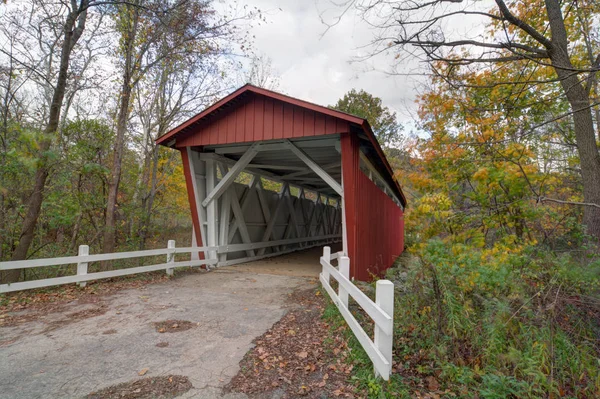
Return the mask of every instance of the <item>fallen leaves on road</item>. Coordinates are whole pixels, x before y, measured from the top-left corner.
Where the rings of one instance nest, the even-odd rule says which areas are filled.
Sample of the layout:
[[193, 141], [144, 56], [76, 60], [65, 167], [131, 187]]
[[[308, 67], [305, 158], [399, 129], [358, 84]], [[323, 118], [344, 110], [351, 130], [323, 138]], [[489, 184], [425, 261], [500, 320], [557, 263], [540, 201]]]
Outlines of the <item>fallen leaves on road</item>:
[[190, 329], [198, 325], [189, 321], [183, 320], [166, 320], [159, 322], [155, 322], [154, 325], [157, 332], [162, 333], [171, 333], [189, 330]]
[[290, 298], [293, 307], [284, 317], [262, 336], [255, 340], [255, 348], [248, 352], [240, 364], [241, 371], [232, 380], [226, 389], [247, 394], [251, 397], [267, 397], [271, 393], [281, 395], [286, 398], [312, 398], [333, 397], [354, 398], [353, 386], [347, 382], [351, 368], [343, 361], [348, 354], [348, 349], [343, 339], [325, 340], [329, 335], [328, 326], [321, 320], [325, 303], [322, 296], [316, 295], [314, 289], [295, 292]]
[[149, 370], [149, 368], [145, 368], [141, 369], [138, 373], [139, 376], [142, 376], [146, 374]]
[[[169, 280], [164, 272], [151, 272], [138, 275], [121, 277], [89, 282], [85, 288], [80, 288], [74, 284], [30, 290], [0, 295], [0, 326], [12, 326], [27, 322], [36, 320], [49, 314], [63, 311], [69, 303], [76, 300], [78, 304], [97, 304], [103, 301], [103, 297], [124, 289], [139, 288], [150, 284]], [[75, 317], [84, 318], [95, 314], [74, 314]]]
[[168, 375], [159, 377], [149, 377], [105, 388], [97, 392], [93, 392], [86, 396], [86, 399], [162, 399], [173, 398], [182, 394], [190, 390], [192, 385], [188, 378], [184, 376], [174, 375]]

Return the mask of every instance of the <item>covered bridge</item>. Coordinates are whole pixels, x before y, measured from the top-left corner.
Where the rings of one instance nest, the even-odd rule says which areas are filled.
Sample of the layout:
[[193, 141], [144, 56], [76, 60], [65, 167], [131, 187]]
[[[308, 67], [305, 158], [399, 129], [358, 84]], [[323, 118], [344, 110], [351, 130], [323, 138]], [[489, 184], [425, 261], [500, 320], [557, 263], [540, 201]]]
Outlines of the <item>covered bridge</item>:
[[157, 143], [181, 151], [193, 223], [193, 240], [196, 245], [218, 248], [201, 255], [218, 260], [219, 266], [245, 262], [329, 243], [340, 242], [344, 253], [350, 258], [351, 277], [365, 281], [373, 274], [381, 274], [404, 249], [403, 212], [406, 200], [389, 164], [368, 123], [365, 119], [250, 85], [245, 85], [158, 139]]

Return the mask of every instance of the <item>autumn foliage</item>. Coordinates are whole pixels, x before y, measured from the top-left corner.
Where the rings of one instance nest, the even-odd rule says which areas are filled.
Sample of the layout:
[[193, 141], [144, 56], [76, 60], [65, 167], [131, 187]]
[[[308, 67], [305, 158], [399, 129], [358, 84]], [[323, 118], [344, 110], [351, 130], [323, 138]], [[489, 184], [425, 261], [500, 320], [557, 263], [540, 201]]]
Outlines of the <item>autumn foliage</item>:
[[[569, 106], [558, 94], [557, 83], [546, 84], [544, 92], [527, 82], [518, 83], [520, 75], [539, 80], [552, 80], [552, 70], [523, 61], [510, 67], [460, 68], [438, 63], [438, 70], [418, 99], [420, 126], [425, 133], [411, 139], [407, 149], [411, 153], [410, 165], [396, 172], [410, 196], [406, 217], [408, 252], [388, 274], [399, 285], [395, 355], [397, 375], [390, 386], [381, 385], [381, 392], [391, 397], [400, 392], [419, 392], [430, 397], [533, 398], [558, 397], [596, 398], [600, 393], [600, 375], [598, 335], [600, 331], [600, 260], [595, 238], [587, 235], [583, 222], [584, 202], [579, 157], [574, 144], [573, 119], [558, 116], [568, 114]], [[497, 84], [515, 80], [516, 84]]]

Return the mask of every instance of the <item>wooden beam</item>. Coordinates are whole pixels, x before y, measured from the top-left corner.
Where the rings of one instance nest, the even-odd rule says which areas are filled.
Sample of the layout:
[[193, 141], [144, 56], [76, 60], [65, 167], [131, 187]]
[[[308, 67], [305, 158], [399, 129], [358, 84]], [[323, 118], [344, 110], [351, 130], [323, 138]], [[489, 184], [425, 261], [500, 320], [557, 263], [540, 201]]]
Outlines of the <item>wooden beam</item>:
[[[294, 202], [291, 195], [290, 190], [288, 185], [287, 194], [284, 194], [284, 199], [286, 202], [288, 209], [290, 213], [290, 219], [289, 226], [293, 228], [296, 238], [300, 238], [301, 237], [299, 231], [297, 219], [296, 214], [296, 210], [294, 206]], [[290, 237], [285, 237], [288, 238]]]
[[[242, 240], [246, 244], [251, 243], [251, 239], [249, 235], [242, 211], [238, 200], [237, 195], [233, 194], [231, 197], [231, 207], [233, 211], [234, 216], [238, 223], [238, 227]], [[254, 256], [254, 250], [247, 250], [247, 256]]]
[[[302, 176], [308, 174], [313, 173], [312, 169], [307, 169], [303, 171], [294, 172], [289, 174], [283, 175], [279, 178], [283, 179], [287, 179], [295, 177]], [[336, 162], [326, 165], [322, 168], [325, 170], [329, 170], [341, 166], [341, 162], [340, 161], [336, 161]]]
[[[241, 208], [243, 214], [248, 206], [250, 196], [253, 188], [256, 184], [257, 181], [260, 181], [260, 177], [252, 176], [250, 183], [244, 192], [241, 198]], [[227, 243], [231, 242], [239, 226], [239, 223], [237, 219], [234, 219], [231, 226], [229, 230], [228, 241]], [[233, 194], [236, 195], [238, 194]]]
[[[196, 209], [196, 213], [198, 218], [198, 227], [199, 231], [196, 231], [196, 227], [193, 228], [192, 237], [192, 245], [196, 245], [200, 241], [200, 246], [207, 247], [207, 232], [204, 224], [207, 218], [206, 209], [201, 206], [201, 203], [206, 194], [205, 163], [197, 157], [197, 152], [192, 151], [190, 147], [186, 147], [185, 149], [187, 156], [191, 179], [194, 201]], [[195, 260], [199, 259], [199, 253], [191, 253], [191, 259]], [[208, 251], [204, 251], [204, 258], [208, 260], [209, 256]], [[200, 236], [200, 240], [198, 240], [197, 234]]]
[[[229, 243], [228, 237], [229, 223], [230, 219], [231, 201], [231, 196], [236, 194], [234, 190], [227, 190], [223, 195], [220, 202], [221, 202], [219, 236], [219, 245], [225, 245]], [[227, 261], [227, 253], [219, 253], [219, 263]]]
[[262, 259], [271, 257], [278, 256], [289, 253], [312, 247], [319, 246], [330, 243], [336, 243], [340, 242], [340, 236], [333, 238], [325, 238], [320, 240], [316, 239], [314, 240], [310, 240], [311, 244], [307, 244], [307, 246], [300, 248], [295, 248], [284, 251], [274, 252], [268, 254], [258, 255], [254, 257], [249, 257], [229, 260], [223, 265], [231, 265], [250, 262]]
[[[261, 176], [282, 184], [287, 182], [282, 178], [282, 176], [274, 174], [274, 173], [259, 169], [250, 169], [246, 168], [245, 172], [257, 177]], [[208, 160], [214, 160], [225, 164], [231, 166], [235, 165], [236, 161], [218, 154], [212, 153], [199, 153], [200, 159], [205, 161]], [[303, 186], [297, 183], [292, 184], [298, 187], [304, 188], [310, 191], [317, 191], [320, 189], [313, 187], [307, 186]], [[312, 169], [307, 172], [293, 172], [296, 173], [312, 173]], [[337, 166], [341, 165], [337, 161]], [[322, 182], [321, 178], [318, 180]]]
[[[209, 247], [213, 247], [217, 245], [216, 205], [217, 205], [215, 201], [211, 201], [207, 206], [205, 206], [207, 214], [207, 242]], [[215, 161], [207, 160], [206, 163], [206, 191], [209, 192], [214, 189], [216, 178], [216, 168]], [[209, 254], [209, 258], [214, 259], [217, 257], [216, 252], [210, 250]]]
[[306, 238], [306, 237], [268, 241], [246, 244], [230, 244], [223, 247], [219, 246], [218, 250], [221, 252], [222, 251], [234, 252], [247, 250], [252, 249], [262, 249], [270, 247], [277, 246], [295, 244], [302, 242], [306, 242], [315, 241], [326, 239], [338, 239], [340, 235], [321, 235], [323, 236], [310, 237]]
[[257, 194], [265, 223], [266, 226], [270, 220], [271, 216], [270, 210], [269, 209], [268, 204], [264, 196], [264, 189], [262, 183], [262, 179], [258, 178], [257, 190]]
[[217, 185], [207, 196], [201, 204], [205, 207], [214, 200], [219, 198], [222, 194], [234, 181], [239, 174], [251, 161], [260, 150], [261, 143], [254, 143], [230, 169]]
[[310, 171], [309, 169], [303, 166], [278, 165], [268, 164], [252, 164], [252, 163], [247, 166], [248, 169], [266, 169], [290, 171]]
[[319, 182], [323, 182], [323, 179], [315, 177], [316, 178], [308, 177], [296, 177], [294, 178], [289, 178], [291, 184], [298, 184], [295, 182], [305, 182], [310, 183]]
[[308, 224], [309, 231], [309, 235], [312, 235], [312, 223], [315, 218], [317, 218], [314, 235], [317, 235], [318, 233], [319, 228], [318, 223], [318, 216], [319, 206], [321, 202], [321, 198], [319, 193], [316, 200], [314, 203], [311, 214]]
[[[335, 147], [335, 143], [339, 141], [339, 137], [333, 137], [335, 138], [300, 140], [293, 143], [300, 148], [312, 148]], [[244, 153], [251, 145], [231, 145], [229, 146], [209, 146], [209, 148], [214, 148], [215, 153], [220, 154], [231, 154]], [[286, 140], [281, 141], [265, 142], [262, 143], [264, 149], [260, 151], [278, 151], [283, 149], [287, 149]]]
[[301, 149], [294, 145], [291, 141], [287, 140], [286, 142], [293, 153], [299, 158], [311, 169], [320, 177], [336, 192], [341, 196], [343, 196], [343, 191], [341, 185], [316, 163]]
[[[288, 184], [284, 182], [284, 184], [279, 195], [279, 198], [273, 212], [271, 212], [271, 216], [269, 220], [261, 241], [266, 241], [270, 240], [274, 226], [280, 210], [283, 204], [283, 196], [287, 188]], [[259, 255], [263, 255], [266, 248], [259, 249]]]

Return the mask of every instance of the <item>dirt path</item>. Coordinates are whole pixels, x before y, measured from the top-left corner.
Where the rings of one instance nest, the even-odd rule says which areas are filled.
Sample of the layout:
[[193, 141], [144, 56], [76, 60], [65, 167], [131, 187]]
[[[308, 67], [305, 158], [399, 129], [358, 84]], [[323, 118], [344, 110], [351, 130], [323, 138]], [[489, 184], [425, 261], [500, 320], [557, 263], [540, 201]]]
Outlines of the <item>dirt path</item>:
[[[232, 268], [223, 268], [209, 273], [192, 274], [161, 283], [120, 291], [91, 303], [70, 302], [62, 311], [24, 321], [14, 326], [0, 326], [0, 398], [78, 398], [107, 387], [145, 377], [176, 375], [188, 377], [193, 387], [180, 398], [221, 398], [221, 390], [239, 370], [239, 362], [252, 346], [252, 341], [266, 331], [285, 314], [285, 300], [294, 290], [315, 287], [316, 279], [312, 277], [264, 274]], [[244, 398], [239, 394], [227, 394], [226, 398]]]

